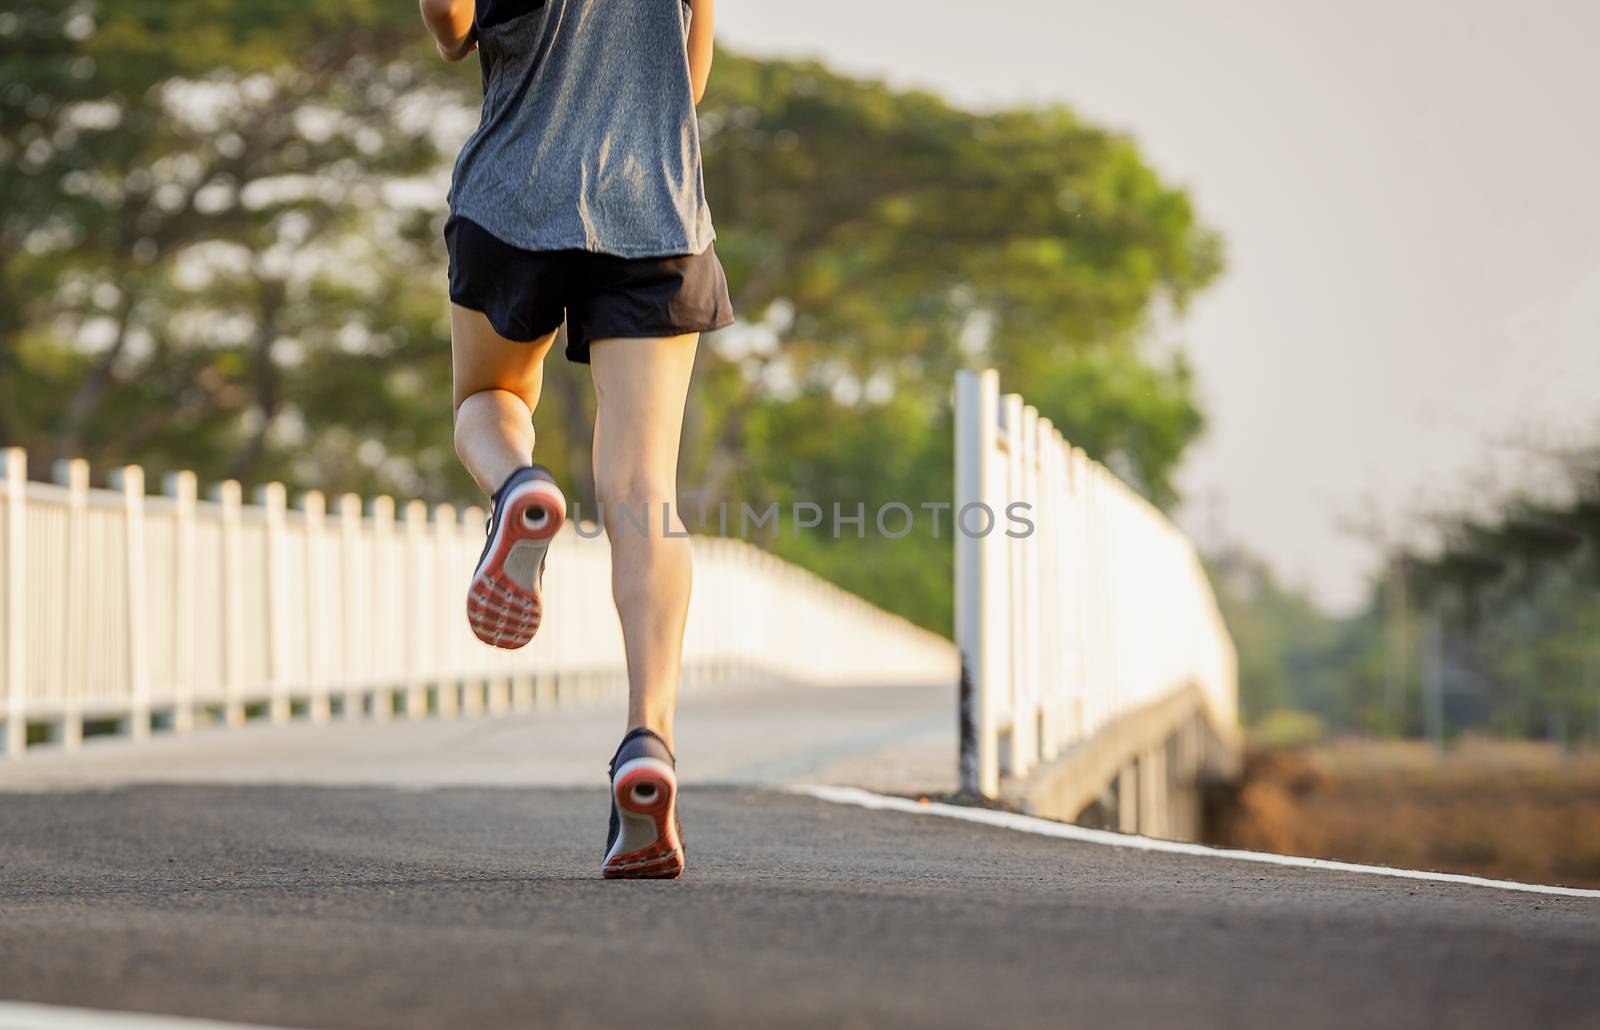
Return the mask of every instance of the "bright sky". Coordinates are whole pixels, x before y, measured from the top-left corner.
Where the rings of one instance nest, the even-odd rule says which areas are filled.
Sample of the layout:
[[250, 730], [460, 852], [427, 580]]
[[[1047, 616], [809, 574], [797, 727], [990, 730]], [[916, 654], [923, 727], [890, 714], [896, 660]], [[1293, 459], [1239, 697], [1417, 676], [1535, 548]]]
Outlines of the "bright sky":
[[1348, 527], [1378, 521], [1396, 532], [1417, 512], [1548, 477], [1547, 468], [1508, 441], [1600, 441], [1600, 3], [1590, 0], [1211, 0], [994, 0], [962, 5], [924, 0], [721, 0], [718, 37], [747, 53], [816, 55], [842, 70], [930, 88], [969, 106], [1064, 100], [1092, 119], [1133, 133], [1161, 173], [1191, 189], [1203, 214], [1228, 239], [1230, 270], [1178, 331], [1199, 369], [1212, 428], [1185, 466], [1186, 524], [1204, 538], [1238, 538], [1333, 608], [1354, 605], [1376, 552]]

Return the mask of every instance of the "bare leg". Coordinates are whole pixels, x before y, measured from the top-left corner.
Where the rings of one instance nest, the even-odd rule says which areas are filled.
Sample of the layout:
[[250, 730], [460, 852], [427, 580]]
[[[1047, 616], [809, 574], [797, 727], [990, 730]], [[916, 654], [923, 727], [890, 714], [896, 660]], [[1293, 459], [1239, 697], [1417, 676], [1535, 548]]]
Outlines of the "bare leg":
[[[688, 539], [666, 535], [684, 532], [676, 513], [678, 451], [684, 408], [699, 333], [667, 338], [599, 340], [591, 345], [591, 362], [598, 400], [593, 455], [597, 494], [611, 546], [613, 595], [622, 626], [629, 676], [628, 728], [645, 727], [655, 732], [671, 747], [684, 629], [691, 587], [691, 554]], [[639, 528], [641, 508], [648, 514], [645, 531]], [[672, 509], [669, 520], [663, 520], [663, 504]]]
[[455, 415], [455, 447], [460, 460], [486, 494], [492, 494], [513, 471], [529, 464], [535, 440], [532, 418], [541, 391], [543, 361], [555, 338], [554, 332], [534, 342], [513, 342], [500, 336], [481, 312], [453, 305], [451, 310], [453, 387]]

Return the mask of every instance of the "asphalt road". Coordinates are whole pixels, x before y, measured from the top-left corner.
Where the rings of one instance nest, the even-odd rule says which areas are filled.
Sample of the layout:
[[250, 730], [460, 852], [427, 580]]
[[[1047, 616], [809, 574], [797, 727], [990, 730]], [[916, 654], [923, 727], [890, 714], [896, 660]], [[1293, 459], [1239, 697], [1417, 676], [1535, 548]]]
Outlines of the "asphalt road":
[[604, 830], [603, 791], [588, 787], [397, 787], [162, 784], [0, 794], [0, 998], [196, 1015], [284, 1026], [393, 1028], [672, 1027], [1600, 1027], [1600, 902], [1152, 853], [1056, 840], [945, 819], [869, 811], [766, 790], [686, 789], [682, 812], [691, 868], [680, 882], [604, 882], [596, 876]]

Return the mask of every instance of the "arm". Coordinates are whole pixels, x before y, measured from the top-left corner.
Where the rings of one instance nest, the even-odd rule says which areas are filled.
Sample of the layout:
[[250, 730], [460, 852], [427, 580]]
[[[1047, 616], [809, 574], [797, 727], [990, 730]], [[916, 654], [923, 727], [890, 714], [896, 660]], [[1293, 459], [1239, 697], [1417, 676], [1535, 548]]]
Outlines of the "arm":
[[691, 0], [692, 15], [687, 43], [687, 48], [694, 102], [698, 104], [704, 96], [712, 64], [715, 15], [715, 0]]
[[424, 24], [435, 39], [439, 55], [446, 61], [453, 62], [461, 60], [476, 48], [476, 40], [473, 27], [475, 0], [420, 0], [420, 8]]

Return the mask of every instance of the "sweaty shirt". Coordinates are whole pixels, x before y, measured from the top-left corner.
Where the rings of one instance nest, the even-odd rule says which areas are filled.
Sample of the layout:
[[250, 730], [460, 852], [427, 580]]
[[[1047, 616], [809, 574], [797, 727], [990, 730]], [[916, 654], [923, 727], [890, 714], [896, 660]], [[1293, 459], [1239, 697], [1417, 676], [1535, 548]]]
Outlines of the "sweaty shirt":
[[450, 194], [451, 213], [472, 220], [503, 241], [526, 250], [582, 249], [625, 257], [651, 257], [700, 253], [715, 238], [702, 180], [699, 140], [686, 48], [691, 9], [687, 0], [478, 0], [475, 20], [485, 94], [479, 126], [463, 147], [455, 166]]

